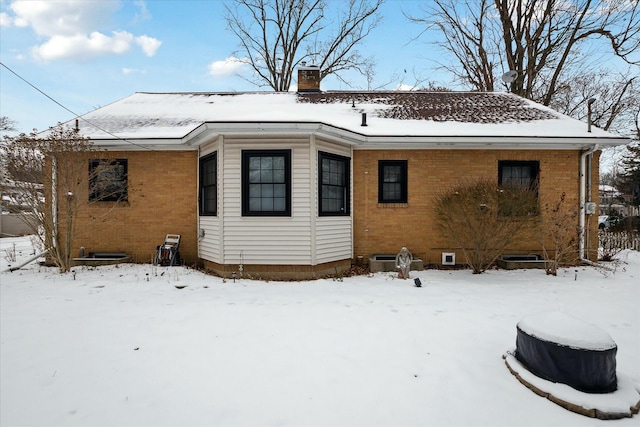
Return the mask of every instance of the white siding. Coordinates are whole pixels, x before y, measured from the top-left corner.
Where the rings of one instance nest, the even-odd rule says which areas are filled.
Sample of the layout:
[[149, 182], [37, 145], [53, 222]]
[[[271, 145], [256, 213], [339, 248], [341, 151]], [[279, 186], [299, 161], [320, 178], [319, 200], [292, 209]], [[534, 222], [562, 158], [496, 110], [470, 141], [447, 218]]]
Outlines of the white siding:
[[[351, 205], [350, 210], [351, 214], [348, 216], [318, 216], [315, 223], [315, 240], [316, 262], [317, 264], [353, 258], [353, 248], [352, 225], [353, 211], [352, 194], [353, 178], [352, 163], [350, 167], [351, 170], [350, 187], [351, 195], [350, 200]], [[317, 151], [327, 152], [347, 157], [352, 159], [352, 152], [350, 147], [346, 146], [341, 146], [317, 139], [316, 144]], [[317, 183], [314, 187], [312, 202], [314, 206], [315, 215], [317, 215], [318, 209], [318, 187]], [[315, 182], [318, 183], [318, 178], [317, 157], [316, 156], [315, 178]]]
[[[214, 142], [203, 146], [199, 155], [203, 156], [218, 150], [218, 213], [217, 217], [205, 216], [199, 218], [200, 228], [204, 230], [204, 236], [199, 239], [199, 256], [204, 259], [221, 264], [313, 265], [352, 258], [352, 215], [345, 217], [318, 217], [318, 185], [317, 154], [319, 150], [352, 158], [351, 148], [324, 141], [317, 141], [311, 136], [307, 138], [269, 139], [244, 139], [220, 138]], [[292, 183], [292, 215], [288, 217], [242, 217], [242, 187], [241, 152], [248, 149], [291, 149]]]
[[[223, 184], [225, 190], [222, 205], [224, 221], [223, 251], [224, 263], [229, 264], [243, 262], [247, 264], [280, 264], [309, 265], [311, 261], [311, 237], [310, 218], [311, 212], [309, 204], [310, 188], [309, 170], [310, 166], [308, 139], [284, 139], [276, 142], [260, 140], [231, 140], [227, 138], [224, 145]], [[291, 149], [292, 183], [292, 208], [291, 217], [243, 217], [241, 201], [241, 152], [245, 149]]]
[[218, 217], [208, 216], [201, 216], [199, 220], [200, 222], [200, 228], [204, 230], [205, 235], [199, 239], [198, 243], [199, 257], [213, 262], [220, 263], [221, 258], [220, 243], [220, 222]]
[[[204, 236], [199, 238], [198, 243], [199, 258], [218, 263], [222, 263], [222, 255], [220, 242], [221, 236], [221, 219], [220, 198], [223, 193], [223, 187], [218, 184], [218, 191], [217, 216], [199, 216], [199, 228], [204, 231]], [[217, 150], [218, 162], [218, 183], [220, 183], [221, 177], [221, 165], [223, 160], [219, 149], [222, 138], [204, 145], [200, 148], [200, 157], [203, 157]], [[199, 170], [198, 172], [198, 181], [199, 179]]]
[[316, 261], [318, 264], [328, 262], [348, 259], [352, 258], [352, 224], [351, 217], [320, 217], [317, 222], [316, 229]]

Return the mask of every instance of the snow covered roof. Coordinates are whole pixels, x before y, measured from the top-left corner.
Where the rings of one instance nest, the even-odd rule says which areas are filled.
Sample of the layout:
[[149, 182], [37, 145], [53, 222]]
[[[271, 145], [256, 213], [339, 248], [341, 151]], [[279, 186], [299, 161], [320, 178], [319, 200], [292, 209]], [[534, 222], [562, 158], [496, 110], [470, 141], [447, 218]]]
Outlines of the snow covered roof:
[[[348, 92], [288, 93], [268, 92], [240, 93], [137, 93], [81, 116], [79, 123], [81, 133], [95, 141], [97, 145], [107, 145], [122, 139], [154, 143], [188, 145], [203, 142], [202, 134], [229, 133], [291, 132], [315, 130], [345, 137], [355, 144], [381, 140], [388, 142], [461, 138], [509, 139], [518, 138], [545, 138], [580, 139], [580, 144], [623, 145], [627, 140], [594, 127], [589, 134], [586, 124], [533, 102], [509, 93], [495, 92], [422, 92], [376, 91], [372, 92]], [[366, 114], [366, 126], [363, 126], [363, 113]], [[492, 144], [484, 139], [481, 144]]]
[[621, 194], [617, 189], [616, 187], [610, 185], [606, 185], [603, 184], [599, 185], [599, 191], [602, 193], [606, 193], [615, 195], [619, 195]]

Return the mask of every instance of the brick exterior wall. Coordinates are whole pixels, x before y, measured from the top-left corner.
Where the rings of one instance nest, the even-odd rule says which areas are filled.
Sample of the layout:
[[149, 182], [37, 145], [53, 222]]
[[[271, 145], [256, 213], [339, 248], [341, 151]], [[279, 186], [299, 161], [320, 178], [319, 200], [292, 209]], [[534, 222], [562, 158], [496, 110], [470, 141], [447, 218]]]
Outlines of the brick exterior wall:
[[[579, 171], [580, 151], [491, 150], [354, 150], [353, 165], [354, 257], [362, 256], [366, 260], [376, 254], [396, 254], [402, 246], [406, 246], [416, 258], [421, 258], [427, 264], [441, 264], [441, 252], [456, 252], [458, 263], [464, 263], [461, 252], [450, 246], [439, 233], [434, 224], [434, 197], [455, 183], [482, 178], [498, 180], [498, 160], [539, 161], [540, 169], [540, 185], [539, 194], [541, 199], [558, 200], [564, 191], [569, 205], [577, 207], [579, 203]], [[396, 160], [408, 160], [408, 204], [378, 204], [378, 160]], [[509, 247], [506, 253], [541, 253], [541, 247], [535, 237]], [[589, 257], [594, 260], [597, 255], [597, 218], [589, 220]], [[594, 159], [592, 182], [595, 200], [597, 199], [598, 155]], [[576, 215], [575, 223], [577, 228], [579, 219]]]
[[[441, 252], [456, 252], [458, 263], [463, 263], [462, 254], [447, 244], [435, 228], [433, 197], [454, 183], [481, 178], [498, 179], [498, 160], [534, 160], [540, 163], [540, 197], [558, 199], [565, 191], [569, 205], [578, 206], [580, 151], [458, 150], [353, 150], [353, 181], [354, 257], [362, 256], [365, 261], [374, 254], [396, 254], [403, 245], [427, 264], [441, 264]], [[197, 263], [197, 215], [198, 184], [196, 151], [112, 151], [96, 154], [96, 158], [128, 158], [128, 202], [119, 204], [104, 202], [82, 206], [78, 216], [78, 235], [72, 252], [77, 255], [83, 246], [86, 252], [126, 252], [136, 262], [149, 262], [167, 233], [182, 234], [181, 255], [187, 264]], [[378, 163], [380, 159], [408, 160], [408, 204], [378, 204]], [[346, 266], [339, 263], [328, 268], [292, 267], [288, 275], [281, 274], [285, 266], [257, 266], [253, 269], [245, 266], [247, 273], [285, 278], [317, 277], [329, 273], [338, 265], [342, 271]], [[587, 252], [590, 259], [597, 259], [597, 216], [587, 216], [588, 235]], [[540, 253], [540, 245], [534, 238], [508, 248], [508, 253]], [[592, 198], [597, 201], [598, 187], [598, 153], [593, 158], [592, 177]], [[221, 275], [229, 275], [237, 266], [211, 265], [207, 266]]]
[[112, 202], [100, 202], [82, 205], [78, 215], [78, 233], [72, 253], [77, 257], [81, 247], [85, 247], [85, 253], [94, 252], [126, 252], [136, 262], [151, 262], [156, 246], [162, 243], [167, 233], [181, 235], [180, 253], [186, 264], [197, 263], [197, 216], [198, 208], [197, 151], [111, 151], [95, 153], [95, 158], [122, 158], [128, 160], [128, 201], [116, 205]]

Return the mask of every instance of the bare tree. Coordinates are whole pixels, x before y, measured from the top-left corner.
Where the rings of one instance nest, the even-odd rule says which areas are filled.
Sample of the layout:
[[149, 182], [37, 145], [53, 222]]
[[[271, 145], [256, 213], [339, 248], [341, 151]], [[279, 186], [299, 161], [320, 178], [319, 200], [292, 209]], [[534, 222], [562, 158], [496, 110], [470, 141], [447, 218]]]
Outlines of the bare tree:
[[411, 21], [441, 31], [443, 39], [436, 43], [452, 56], [452, 63], [441, 65], [453, 74], [458, 80], [479, 91], [491, 91], [495, 89], [495, 76], [510, 70], [516, 71], [515, 80], [507, 85], [512, 92], [549, 106], [560, 88], [567, 81], [564, 77], [569, 69], [580, 66], [584, 72], [588, 41], [608, 46], [610, 57], [617, 57], [628, 63], [638, 65], [637, 59], [632, 56], [640, 47], [640, 11], [639, 0], [621, 1], [595, 0], [481, 0], [477, 2], [450, 0], [433, 0], [421, 16], [410, 16]]
[[[15, 121], [11, 120], [6, 116], [0, 116], [0, 132], [12, 132], [16, 131], [16, 125]], [[2, 157], [0, 160], [0, 194], [5, 192], [6, 182], [8, 178], [6, 168], [6, 158]], [[3, 203], [3, 200], [0, 200], [0, 207]]]
[[[350, 0], [344, 3], [344, 10], [331, 13], [342, 18], [333, 26], [327, 17], [329, 5], [323, 0], [234, 0], [231, 5], [227, 4], [225, 17], [228, 28], [239, 38], [240, 48], [236, 55], [253, 69], [254, 76], [248, 80], [260, 86], [268, 86], [277, 91], [288, 91], [296, 68], [304, 62], [319, 66], [321, 71], [321, 79], [331, 74], [339, 76], [341, 72], [348, 70], [356, 70], [365, 76], [371, 73], [373, 62], [371, 58], [363, 57], [356, 49], [360, 43], [381, 20], [377, 12], [384, 0]], [[336, 9], [336, 3], [331, 3], [331, 8]]]
[[426, 26], [426, 30], [431, 29], [436, 29], [442, 34], [443, 40], [433, 42], [453, 57], [451, 63], [439, 62], [441, 67], [452, 75], [455, 80], [476, 90], [485, 91], [494, 91], [494, 72], [496, 67], [500, 65], [500, 57], [498, 30], [495, 20], [491, 20], [492, 0], [481, 0], [477, 3], [459, 2], [452, 0], [435, 0], [431, 6], [425, 6], [423, 16], [407, 16], [412, 22]]
[[39, 240], [61, 272], [68, 272], [72, 265], [72, 249], [75, 238], [78, 233], [76, 219], [81, 207], [87, 204], [102, 202], [106, 199], [118, 201], [119, 194], [110, 183], [114, 179], [111, 160], [99, 159], [96, 150], [88, 139], [79, 135], [76, 129], [59, 125], [40, 135], [34, 132], [28, 135], [23, 133], [15, 137], [5, 136], [1, 154], [6, 158], [7, 169], [12, 189], [13, 209]]
[[16, 129], [15, 125], [16, 125], [15, 121], [10, 119], [6, 116], [1, 116], [0, 119], [0, 131], [3, 132], [8, 132], [15, 131]]
[[587, 122], [587, 101], [592, 98], [596, 101], [592, 106], [592, 124], [602, 129], [614, 131], [619, 134], [632, 137], [636, 129], [632, 129], [635, 111], [640, 107], [640, 77], [631, 70], [614, 72], [605, 69], [585, 71], [568, 76], [563, 85], [559, 86], [554, 97], [551, 101], [550, 106], [560, 112]]

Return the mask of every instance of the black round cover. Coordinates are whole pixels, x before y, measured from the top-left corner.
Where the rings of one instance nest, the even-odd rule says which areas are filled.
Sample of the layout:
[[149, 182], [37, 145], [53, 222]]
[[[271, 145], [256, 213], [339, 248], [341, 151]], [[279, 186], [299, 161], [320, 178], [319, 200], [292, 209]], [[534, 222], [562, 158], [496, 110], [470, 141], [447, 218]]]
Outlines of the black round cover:
[[516, 351], [516, 358], [529, 370], [536, 375], [550, 381], [566, 384], [580, 391], [591, 393], [606, 393], [615, 391], [617, 387], [616, 366], [616, 358], [617, 346], [601, 349], [577, 348], [550, 341], [544, 340], [523, 331], [518, 324], [517, 328]]

